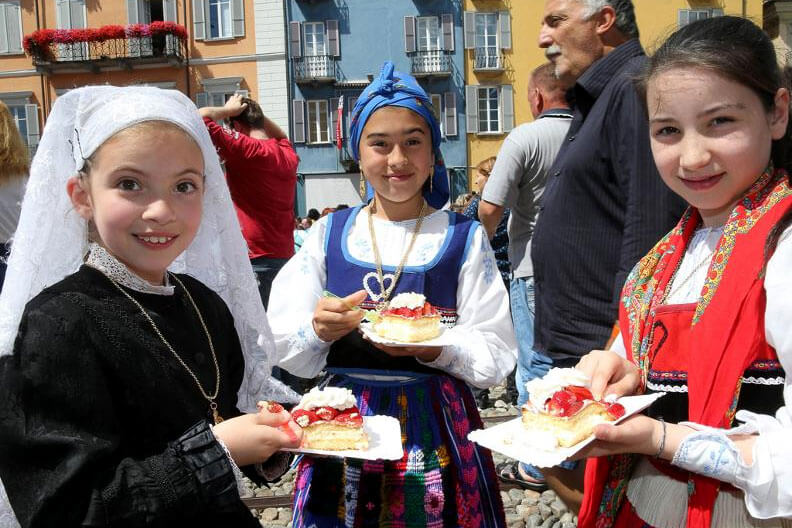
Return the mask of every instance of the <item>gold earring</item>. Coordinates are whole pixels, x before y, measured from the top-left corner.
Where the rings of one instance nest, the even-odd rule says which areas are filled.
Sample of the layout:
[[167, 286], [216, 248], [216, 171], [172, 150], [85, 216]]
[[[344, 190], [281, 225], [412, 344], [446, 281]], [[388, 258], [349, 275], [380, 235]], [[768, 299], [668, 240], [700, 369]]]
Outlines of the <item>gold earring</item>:
[[365, 178], [363, 173], [361, 169], [360, 175], [359, 188], [359, 193], [361, 197], [361, 199], [365, 200], [366, 195], [366, 191]]
[[429, 176], [430, 186], [430, 193], [434, 192], [433, 191], [433, 175], [431, 172]]

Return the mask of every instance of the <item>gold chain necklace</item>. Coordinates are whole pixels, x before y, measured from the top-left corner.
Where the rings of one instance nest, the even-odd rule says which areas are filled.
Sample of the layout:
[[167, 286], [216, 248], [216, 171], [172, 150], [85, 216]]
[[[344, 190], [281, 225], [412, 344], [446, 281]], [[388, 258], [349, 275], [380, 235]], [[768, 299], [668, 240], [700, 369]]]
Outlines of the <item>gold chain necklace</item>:
[[209, 407], [215, 424], [219, 424], [223, 420], [218, 411], [218, 407], [215, 401], [219, 393], [220, 379], [220, 371], [212, 341], [211, 336], [207, 328], [201, 313], [189, 292], [176, 275], [170, 274], [177, 284], [182, 288], [194, 309], [196, 313], [207, 338], [214, 363], [216, 380], [214, 392], [211, 396], [207, 394], [197, 377], [173, 348], [160, 331], [153, 320], [139, 302], [127, 292], [113, 279], [106, 275], [112, 284], [138, 308], [162, 342], [192, 378], [196, 384], [202, 395], [209, 403]]
[[368, 206], [368, 224], [375, 260], [378, 282], [379, 280], [381, 294], [380, 301], [383, 305], [387, 302], [401, 274], [405, 264], [420, 231], [426, 210], [427, 202], [422, 199], [422, 205], [417, 218], [415, 227], [412, 233], [410, 242], [400, 261], [390, 285], [386, 290], [384, 284], [384, 277], [382, 269], [382, 262], [377, 243], [373, 223], [372, 206]]

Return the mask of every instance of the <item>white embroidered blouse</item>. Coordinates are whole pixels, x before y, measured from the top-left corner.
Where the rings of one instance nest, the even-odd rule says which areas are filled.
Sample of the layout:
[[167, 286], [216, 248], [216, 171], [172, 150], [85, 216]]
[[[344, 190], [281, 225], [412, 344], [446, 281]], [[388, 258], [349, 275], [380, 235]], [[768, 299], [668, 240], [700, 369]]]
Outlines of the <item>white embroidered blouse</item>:
[[[482, 227], [477, 225], [458, 278], [456, 326], [446, 331], [453, 344], [445, 346], [436, 360], [426, 364], [455, 376], [477, 387], [484, 388], [497, 384], [511, 372], [515, 365], [517, 347], [510, 315], [508, 296], [497, 269], [492, 249]], [[320, 340], [313, 329], [312, 318], [316, 304], [325, 289], [326, 277], [324, 240], [327, 223], [324, 217], [313, 226], [300, 250], [281, 270], [274, 280], [267, 313], [281, 360], [280, 366], [293, 374], [308, 378], [316, 376], [324, 367], [331, 343]], [[449, 215], [444, 211], [436, 211], [426, 217], [406, 263], [407, 267], [429, 263], [440, 251], [446, 236]], [[374, 230], [383, 265], [397, 266], [411, 237], [416, 221], [389, 222], [374, 217]], [[362, 211], [356, 218], [346, 240], [347, 248], [353, 258], [373, 264], [374, 260], [366, 213]]]

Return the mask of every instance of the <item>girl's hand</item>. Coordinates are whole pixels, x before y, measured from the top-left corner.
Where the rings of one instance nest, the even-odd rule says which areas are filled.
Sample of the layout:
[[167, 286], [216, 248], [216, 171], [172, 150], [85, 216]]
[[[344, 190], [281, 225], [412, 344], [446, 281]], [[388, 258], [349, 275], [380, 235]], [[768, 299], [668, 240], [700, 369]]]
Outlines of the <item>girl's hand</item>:
[[333, 298], [323, 297], [318, 300], [312, 320], [313, 328], [317, 335], [322, 341], [329, 342], [335, 341], [355, 329], [360, 323], [364, 315], [363, 311], [353, 309], [366, 299], [367, 294], [365, 290], [360, 290], [343, 298]]
[[662, 425], [658, 421], [643, 415], [637, 415], [627, 419], [618, 425], [604, 424], [597, 425], [594, 430], [594, 434], [597, 440], [593, 442], [574, 455], [574, 459], [629, 453], [655, 455], [660, 444], [662, 435]]
[[582, 358], [575, 367], [585, 373], [591, 380], [590, 390], [595, 399], [602, 399], [605, 395], [614, 394], [619, 397], [626, 395], [633, 395], [639, 386], [640, 378], [640, 372], [637, 366], [613, 352], [602, 350], [593, 350]]
[[391, 356], [398, 357], [414, 357], [424, 362], [432, 362], [439, 356], [442, 351], [442, 347], [436, 346], [417, 346], [399, 347], [389, 346], [369, 341], [373, 346], [383, 351]]
[[233, 459], [238, 466], [242, 466], [265, 461], [273, 454], [283, 448], [296, 448], [301, 444], [303, 431], [292, 419], [288, 411], [282, 409], [278, 412], [272, 413], [265, 408], [254, 414], [246, 414], [226, 420], [214, 426], [213, 431], [214, 435], [226, 445]]

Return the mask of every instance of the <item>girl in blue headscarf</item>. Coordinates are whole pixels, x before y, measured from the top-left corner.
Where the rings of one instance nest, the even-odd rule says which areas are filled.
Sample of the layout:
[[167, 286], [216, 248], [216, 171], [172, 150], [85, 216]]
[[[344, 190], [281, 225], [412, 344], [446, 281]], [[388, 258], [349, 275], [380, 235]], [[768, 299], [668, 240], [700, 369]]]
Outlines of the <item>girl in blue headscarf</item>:
[[[515, 366], [516, 350], [506, 291], [499, 277], [491, 247], [480, 224], [455, 213], [439, 210], [448, 201], [448, 181], [439, 151], [440, 133], [428, 96], [412, 77], [398, 72], [387, 61], [379, 77], [366, 88], [355, 105], [351, 127], [351, 148], [373, 193], [368, 204], [334, 213], [316, 223], [298, 254], [281, 271], [274, 282], [268, 313], [282, 359], [280, 366], [295, 375], [311, 378], [326, 370], [326, 384], [351, 388], [364, 415], [389, 415], [401, 420], [404, 455], [398, 462], [304, 457], [299, 467], [296, 486], [293, 527], [393, 526], [406, 527], [487, 527], [506, 526], [490, 453], [467, 441], [467, 432], [483, 427], [468, 384], [484, 388], [500, 382]], [[351, 308], [375, 309], [402, 292], [420, 292], [440, 311], [447, 346], [392, 347], [370, 343], [357, 331], [363, 312]], [[326, 291], [340, 298], [326, 297]]]

